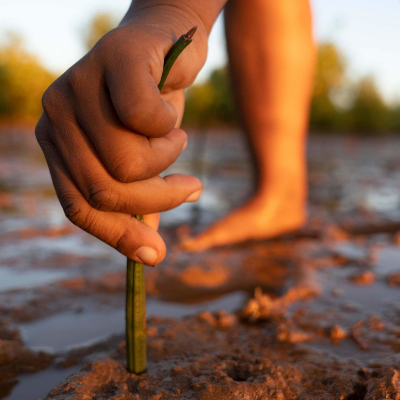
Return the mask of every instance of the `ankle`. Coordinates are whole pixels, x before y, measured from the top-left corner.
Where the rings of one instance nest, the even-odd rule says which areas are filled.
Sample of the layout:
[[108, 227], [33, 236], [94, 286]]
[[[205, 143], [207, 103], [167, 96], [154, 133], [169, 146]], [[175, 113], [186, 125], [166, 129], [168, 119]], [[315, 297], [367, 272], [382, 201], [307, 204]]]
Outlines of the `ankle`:
[[293, 182], [280, 182], [280, 184], [274, 185], [262, 185], [258, 186], [254, 193], [253, 198], [255, 201], [269, 203], [272, 201], [281, 203], [286, 204], [290, 204], [293, 206], [304, 206], [306, 202], [307, 198], [307, 187], [303, 182], [295, 181]]

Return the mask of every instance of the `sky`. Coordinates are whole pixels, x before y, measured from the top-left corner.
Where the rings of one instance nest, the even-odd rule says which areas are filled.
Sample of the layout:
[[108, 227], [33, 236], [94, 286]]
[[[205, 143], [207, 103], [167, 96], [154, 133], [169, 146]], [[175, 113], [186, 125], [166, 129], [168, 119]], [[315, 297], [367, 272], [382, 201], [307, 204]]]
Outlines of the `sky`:
[[[400, 0], [311, 0], [314, 19], [314, 30], [317, 41], [332, 41], [340, 47], [347, 59], [350, 75], [354, 80], [369, 73], [374, 76], [382, 92], [389, 101], [400, 97]], [[122, 17], [129, 5], [130, 0], [70, 0], [63, 2], [55, 0], [0, 0], [0, 40], [10, 31], [20, 34], [24, 39], [27, 49], [38, 56], [46, 66], [57, 73], [61, 73], [78, 60], [84, 53], [82, 42], [82, 32], [94, 14], [100, 11], [106, 11]], [[213, 68], [224, 65], [227, 59], [225, 48], [222, 18], [219, 18], [213, 29], [209, 42], [209, 55], [205, 66], [199, 76], [199, 80], [205, 79]]]

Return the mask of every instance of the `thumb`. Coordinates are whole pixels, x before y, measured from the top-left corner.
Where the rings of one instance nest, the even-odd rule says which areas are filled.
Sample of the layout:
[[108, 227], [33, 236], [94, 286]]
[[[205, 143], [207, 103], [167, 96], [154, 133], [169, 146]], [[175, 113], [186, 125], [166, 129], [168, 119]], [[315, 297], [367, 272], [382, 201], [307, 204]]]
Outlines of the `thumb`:
[[[130, 50], [130, 52], [119, 58], [116, 66], [114, 61], [108, 67], [105, 74], [106, 84], [108, 88], [113, 106], [120, 120], [128, 129], [148, 137], [162, 137], [169, 133], [175, 126], [178, 116], [176, 108], [170, 103], [162, 98], [158, 86], [157, 78], [161, 76], [163, 65], [163, 60], [156, 66], [152, 65], [155, 61], [151, 61], [147, 52]], [[156, 68], [157, 72], [155, 78], [152, 73]]]
[[146, 222], [141, 222], [128, 214], [101, 211], [94, 208], [88, 203], [73, 181], [57, 150], [51, 142], [42, 142], [41, 145], [47, 161], [56, 192], [67, 218], [75, 225], [113, 247], [126, 256], [136, 261], [152, 266], [156, 265], [164, 259], [166, 252], [166, 245], [156, 230], [157, 224], [157, 216], [146, 216]]

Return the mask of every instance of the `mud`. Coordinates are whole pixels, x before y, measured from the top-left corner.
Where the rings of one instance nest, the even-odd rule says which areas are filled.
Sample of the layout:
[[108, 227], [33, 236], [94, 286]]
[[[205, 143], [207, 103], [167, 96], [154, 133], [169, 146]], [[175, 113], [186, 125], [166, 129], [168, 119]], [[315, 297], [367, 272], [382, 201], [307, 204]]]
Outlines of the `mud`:
[[[179, 320], [175, 319], [153, 318], [149, 320], [148, 337], [148, 372], [138, 377], [125, 371], [125, 345], [122, 337], [107, 348], [106, 358], [88, 363], [80, 373], [74, 375], [51, 391], [46, 399], [114, 398], [119, 399], [293, 399], [399, 399], [400, 339], [400, 311], [398, 289], [390, 289], [384, 276], [369, 283], [382, 293], [386, 290], [386, 296], [382, 302], [370, 298], [370, 303], [362, 301], [362, 293], [368, 298], [370, 293], [364, 282], [349, 279], [366, 268], [377, 269], [369, 262], [368, 251], [360, 257], [345, 255], [335, 248], [331, 242], [324, 246], [320, 242], [307, 239], [289, 239], [285, 242], [265, 243], [262, 248], [258, 245], [251, 246], [252, 266], [268, 265], [271, 259], [286, 271], [289, 260], [296, 265], [291, 274], [286, 275], [280, 293], [264, 292], [257, 286], [253, 297], [236, 313], [219, 312], [215, 313], [206, 312]], [[375, 259], [378, 264], [385, 256], [386, 250], [382, 247], [380, 256]], [[184, 270], [176, 280], [187, 276]], [[262, 272], [258, 279], [262, 283]]]
[[124, 367], [125, 348], [122, 341], [110, 357], [87, 364], [81, 372], [70, 377], [51, 391], [45, 399], [174, 399], [363, 399], [400, 398], [399, 359], [382, 360], [370, 365], [354, 360], [342, 360], [304, 348], [299, 348], [280, 339], [279, 324], [241, 325], [233, 314], [212, 315], [206, 312], [182, 321], [159, 319], [149, 321], [149, 359], [148, 372], [139, 376], [127, 373]]
[[[186, 205], [165, 214], [161, 232], [170, 250], [163, 265], [146, 271], [148, 330], [148, 371], [140, 376], [126, 373], [125, 365], [124, 320], [125, 259], [111, 249], [76, 229], [66, 221], [54, 195], [46, 167], [32, 136], [15, 131], [10, 135], [0, 136], [0, 398], [11, 400], [54, 399], [360, 399], [400, 399], [400, 229], [399, 142], [393, 138], [347, 140], [342, 138], [311, 138], [309, 148], [310, 178], [310, 222], [302, 231], [273, 240], [211, 250], [201, 254], [187, 254], [178, 249], [179, 238], [204, 226], [242, 201], [251, 188], [249, 163], [242, 149], [240, 139], [232, 133], [208, 134], [209, 145], [200, 170], [206, 171], [204, 196], [198, 206]], [[188, 170], [197, 136], [191, 136], [188, 151], [169, 172]]]

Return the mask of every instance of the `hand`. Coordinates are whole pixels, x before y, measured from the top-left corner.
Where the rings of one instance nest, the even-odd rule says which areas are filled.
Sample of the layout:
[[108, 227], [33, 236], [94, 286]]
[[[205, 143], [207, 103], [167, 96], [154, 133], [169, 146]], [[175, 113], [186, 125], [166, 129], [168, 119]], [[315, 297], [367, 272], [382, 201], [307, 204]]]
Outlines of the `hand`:
[[[136, 4], [132, 18], [129, 12], [118, 28], [105, 35], [92, 50], [52, 84], [43, 96], [43, 113], [36, 128], [36, 137], [45, 155], [58, 197], [66, 215], [74, 224], [110, 245], [128, 257], [148, 265], [156, 265], [165, 257], [166, 249], [163, 241], [157, 232], [158, 219], [146, 216], [145, 223], [137, 221], [131, 214], [153, 214], [173, 208], [184, 202], [195, 201], [200, 197], [202, 186], [199, 180], [187, 175], [175, 174], [162, 178], [157, 175], [175, 161], [186, 144], [186, 134], [178, 128], [182, 116], [184, 100], [183, 89], [191, 84], [206, 58], [207, 28], [193, 15], [163, 6], [141, 8]], [[177, 38], [197, 23], [198, 29], [195, 40], [179, 57], [166, 82], [161, 96], [157, 87], [162, 73], [164, 57]]]

